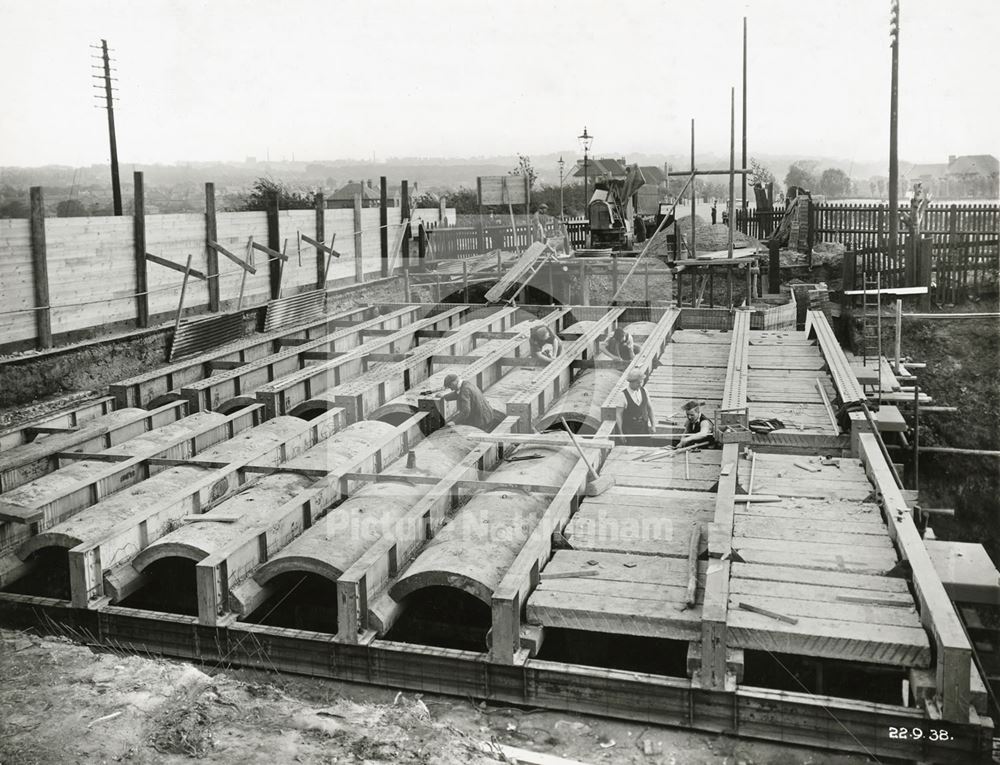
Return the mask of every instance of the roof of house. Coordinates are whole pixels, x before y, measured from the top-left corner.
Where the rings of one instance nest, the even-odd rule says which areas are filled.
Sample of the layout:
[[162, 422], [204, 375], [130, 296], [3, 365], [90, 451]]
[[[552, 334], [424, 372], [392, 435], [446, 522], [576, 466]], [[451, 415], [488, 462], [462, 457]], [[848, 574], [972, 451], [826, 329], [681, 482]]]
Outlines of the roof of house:
[[666, 180], [663, 169], [657, 166], [641, 166], [641, 170], [647, 184], [659, 184]]
[[[626, 169], [620, 160], [611, 158], [590, 158], [587, 163], [587, 175], [595, 177], [599, 176], [624, 177], [626, 174]], [[578, 160], [576, 169], [570, 177], [584, 177], [584, 167], [583, 160]]]
[[918, 179], [921, 178], [939, 178], [945, 176], [948, 171], [948, 164], [944, 163], [920, 163], [912, 165], [907, 174], [910, 178]]
[[351, 182], [334, 191], [330, 199], [334, 200], [353, 200], [355, 195], [360, 194], [363, 199], [378, 199], [380, 195], [379, 190], [373, 188], [369, 188], [364, 182]]
[[952, 175], [968, 175], [972, 174], [985, 176], [989, 176], [1000, 172], [1000, 161], [994, 155], [963, 155], [958, 157], [949, 164], [947, 172]]

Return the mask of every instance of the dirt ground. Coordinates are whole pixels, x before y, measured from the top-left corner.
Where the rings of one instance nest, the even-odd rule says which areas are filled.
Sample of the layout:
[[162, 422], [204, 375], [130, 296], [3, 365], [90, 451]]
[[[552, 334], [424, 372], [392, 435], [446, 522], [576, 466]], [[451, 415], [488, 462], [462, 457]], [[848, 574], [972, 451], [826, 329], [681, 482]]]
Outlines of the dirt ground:
[[488, 706], [461, 699], [419, 694], [271, 673], [202, 666], [132, 654], [94, 651], [65, 637], [41, 637], [30, 633], [0, 630], [0, 764], [15, 765], [121, 763], [184, 763], [196, 759], [220, 763], [458, 763], [469, 764], [508, 762], [492, 745], [505, 745], [588, 763], [670, 765], [853, 765], [869, 761], [863, 758], [713, 735], [553, 712]]

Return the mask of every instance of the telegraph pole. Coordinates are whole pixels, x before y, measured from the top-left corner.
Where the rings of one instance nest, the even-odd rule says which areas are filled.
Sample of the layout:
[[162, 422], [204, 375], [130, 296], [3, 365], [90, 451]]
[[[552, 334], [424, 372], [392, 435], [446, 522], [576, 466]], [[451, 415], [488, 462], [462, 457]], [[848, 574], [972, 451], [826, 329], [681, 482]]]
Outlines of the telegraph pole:
[[899, 0], [891, 0], [890, 21], [891, 69], [890, 118], [889, 153], [889, 239], [888, 254], [894, 254], [897, 246], [898, 224], [898, 146], [897, 142], [898, 126], [898, 63], [899, 41]]
[[[101, 75], [92, 75], [96, 79], [103, 79], [103, 86], [99, 85], [93, 87], [104, 90], [105, 107], [107, 111], [110, 146], [113, 201], [114, 216], [122, 216], [122, 201], [119, 172], [113, 103], [114, 99], [113, 93], [116, 89], [112, 87], [112, 81], [109, 54], [106, 40], [102, 39], [100, 47], [102, 66], [92, 67], [104, 71]], [[96, 49], [98, 46], [90, 46]]]
[[[743, 17], [743, 43], [742, 96], [742, 168], [748, 168], [747, 160], [747, 18]], [[742, 209], [745, 213], [748, 207], [747, 190], [747, 176], [744, 172], [742, 176]], [[730, 212], [732, 217], [733, 211]]]

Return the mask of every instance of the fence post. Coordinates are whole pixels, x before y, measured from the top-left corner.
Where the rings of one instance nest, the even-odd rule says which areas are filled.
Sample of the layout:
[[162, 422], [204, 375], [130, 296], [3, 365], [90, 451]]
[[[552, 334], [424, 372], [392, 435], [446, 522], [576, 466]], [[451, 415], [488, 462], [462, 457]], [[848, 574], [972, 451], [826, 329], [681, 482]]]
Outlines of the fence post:
[[446, 198], [442, 196], [439, 200], [439, 204], [438, 219], [439, 224], [445, 223], [447, 219], [446, 216]]
[[421, 222], [418, 227], [418, 258], [420, 261], [421, 266], [426, 258], [426, 242], [427, 232], [423, 222]]
[[[272, 190], [266, 195], [266, 209], [268, 236], [268, 247], [275, 251], [281, 251], [279, 224], [279, 201], [277, 192]], [[281, 260], [268, 256], [269, 270], [270, 296], [271, 301], [279, 298], [280, 292], [282, 271]]]
[[134, 257], [136, 272], [136, 327], [145, 329], [149, 324], [148, 278], [146, 255], [146, 240], [144, 194], [144, 173], [136, 171], [134, 175]]
[[[317, 192], [314, 198], [316, 218], [316, 240], [325, 244], [325, 200], [323, 192]], [[325, 287], [326, 269], [326, 258], [325, 254], [321, 248], [316, 248], [317, 289], [321, 289]]]
[[957, 280], [952, 268], [953, 264], [958, 262], [957, 254], [958, 234], [958, 207], [955, 203], [949, 207], [949, 223], [947, 268], [943, 279], [942, 270], [939, 266], [939, 290], [942, 283], [946, 285], [941, 292], [944, 297], [941, 302], [947, 302], [950, 293], [951, 299], [956, 302]]
[[852, 301], [846, 292], [855, 288], [856, 256], [856, 252], [846, 251], [844, 255], [842, 263], [842, 280], [841, 303], [841, 310], [842, 316], [846, 316]]
[[[218, 254], [216, 250], [206, 244], [207, 264], [207, 285], [209, 301], [209, 312], [216, 312], [220, 311], [220, 300]], [[205, 190], [206, 241], [218, 242], [217, 233], [217, 224], [214, 183], [206, 182]]]
[[387, 180], [386, 176], [380, 176], [380, 229], [381, 277], [387, 277], [389, 273], [388, 215], [387, 208]]
[[51, 318], [49, 296], [45, 226], [45, 215], [42, 186], [30, 187], [30, 223], [34, 295], [38, 348], [43, 349], [52, 347]]
[[353, 208], [354, 246], [355, 268], [355, 279], [356, 283], [361, 283], [364, 281], [363, 260], [362, 217], [362, 198], [360, 194], [355, 194]]
[[806, 242], [807, 250], [807, 264], [810, 269], [812, 266], [812, 261], [815, 229], [814, 212], [814, 207], [811, 197], [807, 199], [807, 238]]
[[408, 268], [409, 254], [409, 243], [410, 237], [407, 233], [411, 230], [409, 220], [411, 213], [408, 185], [408, 181], [404, 179], [401, 183], [400, 191], [401, 195], [401, 220], [405, 222], [406, 229], [403, 233], [401, 244], [401, 257], [404, 268]]
[[780, 294], [780, 245], [776, 239], [772, 239], [769, 243], [768, 291], [769, 294]]
[[918, 246], [919, 258], [918, 271], [920, 284], [917, 286], [926, 286], [928, 290], [926, 294], [922, 295], [920, 299], [921, 307], [922, 312], [931, 310], [931, 296], [930, 292], [932, 281], [932, 260], [933, 244], [931, 238], [921, 238]]

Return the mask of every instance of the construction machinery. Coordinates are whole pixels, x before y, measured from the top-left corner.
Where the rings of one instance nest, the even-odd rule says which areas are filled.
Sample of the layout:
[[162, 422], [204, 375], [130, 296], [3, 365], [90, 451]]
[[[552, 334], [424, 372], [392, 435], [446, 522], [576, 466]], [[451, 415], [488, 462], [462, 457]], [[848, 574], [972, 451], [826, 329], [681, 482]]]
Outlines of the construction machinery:
[[624, 179], [609, 179], [597, 181], [592, 195], [587, 207], [587, 215], [590, 227], [590, 247], [595, 248], [610, 248], [616, 250], [630, 250], [635, 243], [634, 218], [635, 212], [634, 197], [639, 188], [645, 185], [645, 179], [638, 165], [630, 166]]

